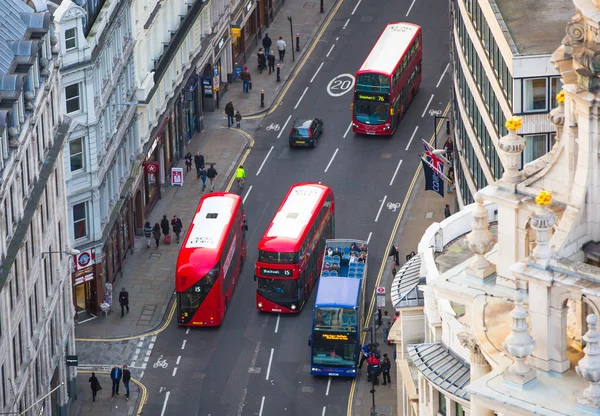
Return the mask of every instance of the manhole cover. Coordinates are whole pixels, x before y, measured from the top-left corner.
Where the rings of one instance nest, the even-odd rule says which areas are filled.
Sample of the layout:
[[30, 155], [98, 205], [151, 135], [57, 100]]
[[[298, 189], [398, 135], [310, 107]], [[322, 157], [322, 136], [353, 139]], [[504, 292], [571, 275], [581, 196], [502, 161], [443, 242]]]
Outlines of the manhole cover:
[[306, 2], [303, 7], [307, 9], [312, 9], [317, 4], [314, 2]]
[[428, 212], [425, 214], [425, 218], [427, 219], [431, 219], [433, 216], [433, 212]]
[[372, 22], [374, 18], [373, 16], [362, 16], [360, 20], [362, 22]]

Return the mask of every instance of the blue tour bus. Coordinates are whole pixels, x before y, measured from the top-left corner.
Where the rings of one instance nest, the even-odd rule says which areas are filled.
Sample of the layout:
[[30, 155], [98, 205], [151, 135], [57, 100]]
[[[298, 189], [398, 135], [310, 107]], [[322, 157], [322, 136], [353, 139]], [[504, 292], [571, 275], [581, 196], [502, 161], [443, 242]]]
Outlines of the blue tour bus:
[[360, 333], [364, 318], [364, 305], [368, 251], [367, 241], [343, 239], [331, 239], [326, 241], [325, 253], [321, 275], [319, 281], [315, 306], [313, 310], [312, 330], [309, 342], [311, 353], [311, 375], [356, 377], [360, 355]]

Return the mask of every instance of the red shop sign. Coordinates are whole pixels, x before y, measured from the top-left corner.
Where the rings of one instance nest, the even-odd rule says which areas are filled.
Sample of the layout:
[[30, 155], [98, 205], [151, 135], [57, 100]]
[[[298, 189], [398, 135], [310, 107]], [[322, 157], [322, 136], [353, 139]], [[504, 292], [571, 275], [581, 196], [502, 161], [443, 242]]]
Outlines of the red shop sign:
[[146, 162], [142, 165], [144, 165], [144, 172], [148, 174], [158, 174], [159, 168], [159, 162]]

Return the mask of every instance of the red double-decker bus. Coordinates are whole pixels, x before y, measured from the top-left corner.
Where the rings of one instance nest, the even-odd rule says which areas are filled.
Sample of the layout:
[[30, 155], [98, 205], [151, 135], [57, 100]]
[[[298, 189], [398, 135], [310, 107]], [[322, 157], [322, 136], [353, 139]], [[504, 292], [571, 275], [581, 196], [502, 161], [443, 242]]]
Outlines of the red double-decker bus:
[[241, 272], [246, 254], [246, 236], [247, 226], [241, 197], [234, 193], [209, 193], [202, 197], [179, 252], [176, 268], [175, 286], [177, 295], [178, 323], [183, 326], [220, 326]]
[[258, 245], [259, 254], [255, 269], [255, 280], [258, 280], [256, 299], [258, 310], [267, 312], [296, 313], [300, 311], [318, 280], [321, 268], [326, 239], [334, 237], [335, 217], [334, 196], [332, 190], [325, 185], [314, 183], [301, 183], [292, 186], [288, 192], [270, 225]]
[[417, 92], [421, 83], [422, 39], [422, 32], [420, 26], [414, 24], [398, 22], [388, 24], [356, 75], [352, 112], [352, 132], [370, 135], [392, 135]]

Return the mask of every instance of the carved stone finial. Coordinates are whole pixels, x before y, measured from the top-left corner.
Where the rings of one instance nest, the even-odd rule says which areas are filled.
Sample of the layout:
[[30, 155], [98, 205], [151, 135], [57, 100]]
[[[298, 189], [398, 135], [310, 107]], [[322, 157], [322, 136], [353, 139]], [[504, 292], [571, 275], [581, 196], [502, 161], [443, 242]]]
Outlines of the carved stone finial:
[[510, 131], [507, 135], [501, 138], [498, 142], [499, 147], [504, 155], [506, 163], [504, 167], [505, 171], [502, 177], [502, 180], [509, 183], [517, 183], [521, 181], [522, 177], [519, 167], [520, 156], [525, 147], [525, 140], [520, 136], [516, 134], [516, 131], [522, 127], [522, 118], [513, 116], [506, 122], [505, 127]]
[[511, 331], [503, 344], [504, 349], [514, 358], [515, 362], [504, 371], [504, 380], [523, 386], [535, 378], [536, 376], [535, 370], [526, 363], [526, 360], [533, 351], [536, 343], [528, 332], [528, 325], [526, 320], [528, 313], [523, 304], [524, 297], [520, 291], [517, 291], [515, 298], [515, 307], [510, 314], [512, 318]]
[[484, 207], [484, 200], [480, 193], [475, 193], [475, 205], [472, 210], [473, 219], [472, 226], [472, 230], [467, 237], [466, 241], [466, 245], [474, 255], [474, 257], [466, 269], [467, 274], [483, 279], [495, 272], [496, 267], [484, 257], [493, 247], [496, 242], [496, 240], [489, 231], [488, 212]]
[[587, 316], [588, 330], [582, 338], [587, 342], [584, 350], [585, 356], [578, 363], [576, 370], [577, 374], [590, 383], [590, 386], [577, 396], [577, 400], [579, 405], [596, 412], [600, 411], [600, 334], [596, 331], [598, 319], [594, 313]]
[[551, 111], [548, 116], [548, 120], [553, 123], [556, 129], [555, 142], [553, 149], [558, 147], [562, 135], [565, 118], [564, 107], [565, 93], [562, 89], [556, 96], [558, 106]]
[[544, 260], [549, 259], [552, 255], [552, 249], [548, 245], [550, 237], [550, 231], [555, 223], [556, 217], [554, 213], [548, 209], [552, 198], [552, 192], [543, 190], [536, 197], [536, 209], [530, 220], [530, 224], [536, 233], [536, 245], [532, 253], [535, 258], [539, 260]]

